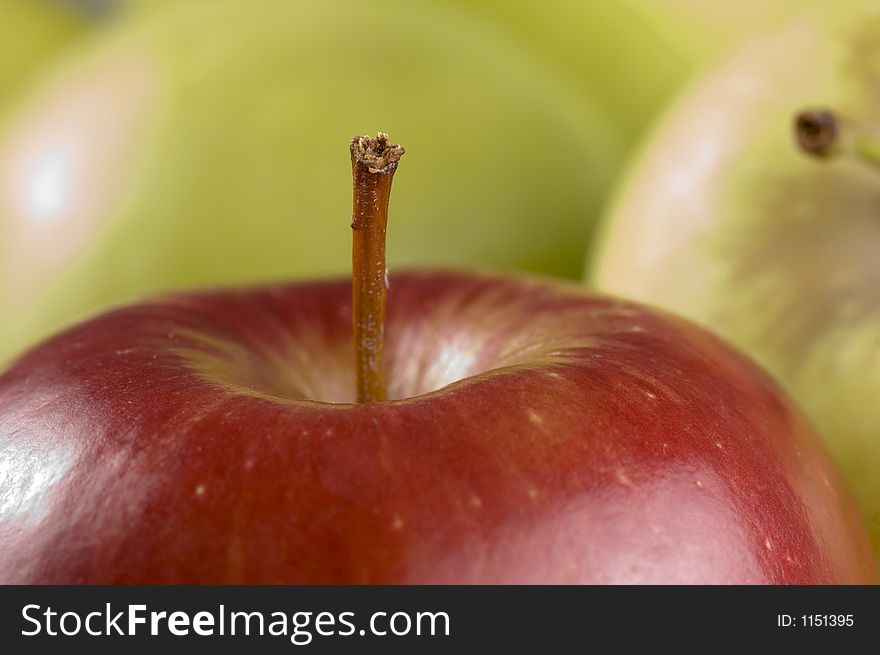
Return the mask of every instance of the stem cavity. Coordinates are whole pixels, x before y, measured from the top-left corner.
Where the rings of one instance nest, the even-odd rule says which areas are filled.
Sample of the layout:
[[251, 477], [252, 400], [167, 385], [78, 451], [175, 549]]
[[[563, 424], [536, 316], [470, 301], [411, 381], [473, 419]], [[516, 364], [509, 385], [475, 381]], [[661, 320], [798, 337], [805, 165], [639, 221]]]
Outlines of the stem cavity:
[[353, 299], [352, 314], [356, 367], [357, 402], [364, 403], [386, 400], [387, 394], [384, 367], [384, 329], [387, 286], [385, 248], [388, 205], [393, 177], [405, 149], [389, 142], [387, 134], [378, 133], [376, 137], [358, 136], [350, 141], [353, 182], [353, 210], [351, 227], [353, 232]]
[[844, 119], [835, 112], [825, 109], [809, 109], [799, 112], [795, 117], [794, 130], [797, 143], [801, 150], [810, 155], [822, 159], [848, 158], [875, 168], [880, 168], [880, 138], [863, 127]]

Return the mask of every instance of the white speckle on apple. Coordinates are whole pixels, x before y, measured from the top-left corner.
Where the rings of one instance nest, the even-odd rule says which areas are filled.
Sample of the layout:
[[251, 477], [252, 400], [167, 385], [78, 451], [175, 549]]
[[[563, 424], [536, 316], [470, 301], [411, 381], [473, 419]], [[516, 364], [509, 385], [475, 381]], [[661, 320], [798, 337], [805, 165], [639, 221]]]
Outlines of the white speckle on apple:
[[529, 419], [533, 424], [541, 424], [544, 422], [542, 417], [538, 414], [532, 409], [528, 409], [527, 411]]
[[699, 488], [703, 488], [703, 483], [701, 480], [697, 480], [696, 482], [696, 486]]
[[537, 499], [538, 495], [538, 491], [535, 487], [531, 487], [528, 491], [528, 496], [533, 500]]
[[772, 551], [772, 545], [771, 541], [769, 537], [768, 537], [766, 538], [765, 539], [764, 544], [766, 548], [768, 551]]
[[244, 467], [246, 470], [250, 470], [254, 467], [254, 463], [253, 459], [249, 459], [245, 461]]
[[195, 490], [195, 494], [197, 497], [201, 497], [205, 495], [206, 490], [204, 484], [200, 484], [196, 486]]
[[403, 520], [398, 516], [395, 516], [393, 519], [391, 528], [398, 531], [403, 528], [404, 524]]
[[723, 449], [723, 444], [719, 441], [715, 443], [715, 446], [719, 449]]
[[646, 390], [645, 395], [646, 397], [652, 399], [656, 399], [656, 395], [654, 393], [647, 391]]
[[619, 482], [623, 485], [628, 487], [632, 487], [632, 483], [625, 471], [621, 470], [617, 472], [617, 478]]
[[482, 502], [481, 498], [475, 495], [471, 497], [470, 502], [471, 506], [475, 508], [476, 509], [478, 509], [482, 507]]

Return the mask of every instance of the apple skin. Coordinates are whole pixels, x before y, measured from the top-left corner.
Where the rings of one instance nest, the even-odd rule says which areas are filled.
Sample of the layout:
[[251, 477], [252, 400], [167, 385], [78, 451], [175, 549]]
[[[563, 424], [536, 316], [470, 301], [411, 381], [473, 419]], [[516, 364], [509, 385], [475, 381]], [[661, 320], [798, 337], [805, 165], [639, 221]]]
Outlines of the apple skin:
[[391, 278], [387, 331], [391, 401], [349, 405], [354, 388], [350, 281], [339, 280], [173, 295], [112, 311], [61, 333], [20, 358], [0, 380], [0, 454], [5, 477], [0, 493], [0, 581], [19, 583], [863, 583], [876, 578], [869, 545], [853, 505], [808, 425], [760, 369], [693, 324], [630, 303], [591, 294], [573, 284], [484, 274], [407, 272]]
[[0, 10], [0, 110], [14, 102], [14, 98], [32, 83], [53, 60], [89, 31], [90, 23], [85, 14], [68, 5], [58, 2], [26, 0], [3, 0]]
[[811, 0], [620, 0], [597, 2], [578, 0], [543, 0], [537, 12], [535, 3], [506, 0], [434, 0], [442, 4], [454, 3], [471, 14], [508, 32], [527, 49], [572, 79], [588, 98], [601, 100], [602, 105], [621, 125], [626, 146], [634, 145], [659, 112], [693, 73], [746, 37], [763, 31], [815, 2]]
[[[474, 264], [578, 277], [591, 221], [597, 218], [619, 156], [615, 127], [589, 101], [502, 37], [454, 12], [414, 3], [332, 0], [190, 0], [153, 11], [121, 16], [11, 112], [0, 128], [0, 334], [0, 364], [64, 324], [109, 305], [176, 288], [346, 273], [349, 267], [350, 170], [346, 147], [352, 134], [387, 129], [410, 150], [411, 165], [393, 202], [398, 219], [388, 238], [392, 266]], [[364, 34], [383, 35], [367, 48]]]
[[588, 279], [599, 288], [674, 311], [710, 327], [752, 357], [776, 377], [812, 420], [851, 487], [869, 526], [876, 551], [880, 554], [880, 404], [880, 352], [877, 348], [880, 313], [880, 180], [876, 171], [852, 161], [820, 162], [797, 151], [792, 134], [794, 113], [808, 107], [828, 107], [863, 125], [880, 124], [880, 13], [875, 4], [837, 2], [831, 12], [812, 14], [739, 50], [696, 83], [658, 127], [616, 195], [597, 243]]

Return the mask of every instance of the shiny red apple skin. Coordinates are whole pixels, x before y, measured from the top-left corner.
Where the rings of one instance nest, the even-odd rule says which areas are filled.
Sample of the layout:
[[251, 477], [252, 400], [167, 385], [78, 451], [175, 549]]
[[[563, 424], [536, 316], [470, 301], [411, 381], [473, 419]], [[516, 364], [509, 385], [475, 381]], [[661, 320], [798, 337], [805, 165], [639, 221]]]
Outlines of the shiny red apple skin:
[[390, 392], [403, 400], [366, 404], [331, 404], [301, 398], [348, 401], [353, 391], [349, 281], [329, 281], [177, 295], [120, 309], [74, 327], [23, 356], [0, 379], [0, 581], [24, 583], [864, 583], [876, 578], [869, 547], [853, 505], [809, 427], [770, 380], [752, 364], [700, 328], [655, 311], [555, 282], [479, 274], [412, 272], [391, 278], [387, 331]]

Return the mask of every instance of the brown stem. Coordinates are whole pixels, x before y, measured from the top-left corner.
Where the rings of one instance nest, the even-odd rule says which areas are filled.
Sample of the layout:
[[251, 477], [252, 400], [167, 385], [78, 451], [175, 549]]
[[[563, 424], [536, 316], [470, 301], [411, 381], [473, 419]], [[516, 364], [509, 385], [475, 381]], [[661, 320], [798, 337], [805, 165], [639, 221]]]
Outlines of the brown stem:
[[387, 395], [384, 371], [384, 331], [386, 296], [386, 273], [385, 242], [388, 206], [393, 176], [404, 150], [401, 146], [389, 144], [387, 133], [378, 133], [376, 137], [362, 136], [355, 137], [350, 144], [353, 180], [353, 212], [351, 225], [353, 232], [353, 304], [352, 315], [356, 364], [357, 402], [362, 403], [385, 400]]
[[795, 117], [794, 128], [798, 146], [806, 153], [822, 159], [848, 158], [880, 169], [880, 139], [865, 128], [843, 118], [833, 111], [822, 109], [810, 109], [799, 112]]

